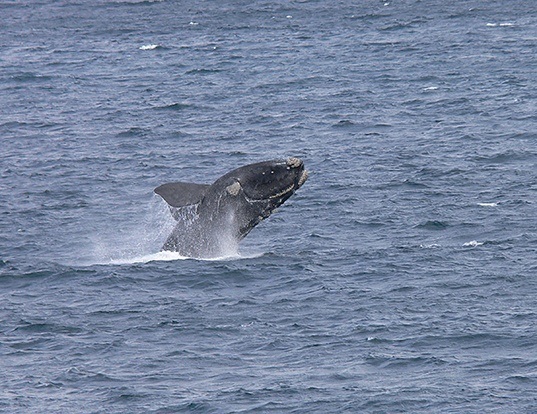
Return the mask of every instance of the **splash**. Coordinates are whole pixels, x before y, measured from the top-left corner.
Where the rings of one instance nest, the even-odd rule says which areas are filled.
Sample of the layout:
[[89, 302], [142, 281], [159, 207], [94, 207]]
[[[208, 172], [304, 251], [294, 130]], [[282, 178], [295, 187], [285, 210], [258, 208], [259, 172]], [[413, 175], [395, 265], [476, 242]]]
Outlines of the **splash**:
[[[96, 229], [94, 233], [89, 236], [89, 244], [86, 256], [82, 261], [89, 265], [96, 264], [142, 263], [157, 260], [162, 241], [173, 226], [174, 222], [167, 209], [155, 196], [153, 201], [145, 212], [141, 213], [139, 217], [129, 217], [128, 223], [120, 222], [115, 224], [113, 216], [106, 219], [103, 224], [104, 228]], [[152, 256], [157, 257], [152, 260]]]
[[[163, 250], [178, 252], [185, 256], [207, 259], [226, 257], [234, 257], [238, 256], [238, 247], [239, 239], [236, 233], [237, 224], [234, 212], [230, 210], [220, 216], [199, 217], [197, 206], [193, 205], [182, 207], [170, 207], [171, 214], [176, 220], [176, 224], [172, 232], [164, 244]], [[217, 200], [219, 205], [221, 200]]]
[[185, 223], [190, 223], [196, 219], [196, 211], [192, 207], [177, 209], [169, 209], [160, 198], [155, 196], [147, 211], [139, 217], [132, 217], [128, 227], [120, 229], [109, 222], [105, 223], [105, 230], [98, 231], [90, 237], [90, 244], [86, 256], [82, 261], [82, 265], [122, 265], [143, 264], [153, 262], [180, 261], [184, 260], [215, 261], [225, 261], [257, 258], [264, 255], [263, 253], [248, 251], [244, 253], [239, 252], [238, 240], [228, 228], [235, 219], [234, 215], [228, 215], [227, 220], [228, 226], [222, 227], [216, 236], [219, 241], [218, 253], [213, 257], [195, 258], [188, 257], [173, 251], [161, 250], [164, 242], [177, 223], [173, 217]]

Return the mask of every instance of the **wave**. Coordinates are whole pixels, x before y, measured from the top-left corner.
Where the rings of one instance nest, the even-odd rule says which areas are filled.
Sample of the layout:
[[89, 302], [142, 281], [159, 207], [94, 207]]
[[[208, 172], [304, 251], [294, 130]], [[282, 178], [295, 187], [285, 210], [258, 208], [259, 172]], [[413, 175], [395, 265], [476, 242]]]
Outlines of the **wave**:
[[486, 26], [489, 27], [510, 27], [515, 26], [515, 24], [511, 22], [503, 22], [499, 23], [487, 23]]
[[143, 45], [138, 48], [138, 49], [143, 51], [158, 50], [166, 49], [166, 48], [160, 45], [156, 44], [146, 44], [148, 45]]

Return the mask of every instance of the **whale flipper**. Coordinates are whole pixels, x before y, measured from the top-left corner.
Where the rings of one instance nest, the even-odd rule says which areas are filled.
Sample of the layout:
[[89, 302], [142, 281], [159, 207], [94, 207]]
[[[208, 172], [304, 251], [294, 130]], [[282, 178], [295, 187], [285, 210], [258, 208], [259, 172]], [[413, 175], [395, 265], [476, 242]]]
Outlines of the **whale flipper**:
[[173, 182], [171, 183], [167, 183], [155, 188], [154, 192], [163, 198], [169, 206], [177, 208], [198, 204], [204, 197], [210, 185], [180, 182]]

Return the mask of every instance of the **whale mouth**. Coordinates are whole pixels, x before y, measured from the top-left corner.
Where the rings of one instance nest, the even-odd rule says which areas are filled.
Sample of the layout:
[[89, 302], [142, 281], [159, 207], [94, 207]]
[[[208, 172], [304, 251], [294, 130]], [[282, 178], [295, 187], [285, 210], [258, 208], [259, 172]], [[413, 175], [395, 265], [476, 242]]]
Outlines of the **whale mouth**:
[[[271, 200], [275, 199], [280, 198], [290, 193], [292, 194], [293, 193], [305, 183], [309, 175], [307, 170], [303, 170], [297, 181], [293, 183], [289, 186], [281, 191], [273, 195], [269, 196], [270, 201]], [[302, 165], [300, 160], [299, 159], [300, 163], [298, 166]]]
[[276, 199], [281, 197], [295, 190], [295, 184], [291, 184], [289, 187], [278, 193], [270, 196], [269, 197], [268, 199]]

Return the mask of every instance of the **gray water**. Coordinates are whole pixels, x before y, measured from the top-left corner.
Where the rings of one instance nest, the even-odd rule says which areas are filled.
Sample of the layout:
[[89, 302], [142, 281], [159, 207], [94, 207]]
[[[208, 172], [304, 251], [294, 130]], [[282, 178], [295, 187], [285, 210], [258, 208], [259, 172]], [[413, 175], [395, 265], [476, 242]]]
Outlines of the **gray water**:
[[[28, 1], [0, 3], [0, 343], [0, 411], [8, 413], [174, 413], [178, 412], [392, 413], [537, 413], [537, 227], [535, 222], [537, 197], [537, 3], [530, 1], [297, 1], [211, 2], [82, 0], [75, 2]], [[308, 181], [279, 211], [254, 229], [241, 245], [239, 256], [200, 261], [158, 252], [174, 224], [164, 204], [151, 190], [169, 180], [211, 183], [227, 171], [248, 163], [290, 156], [301, 156], [311, 173]]]

